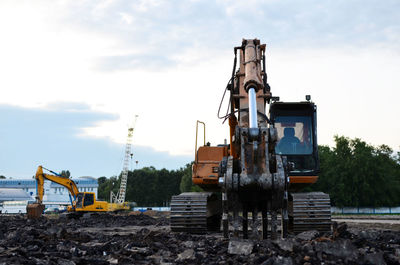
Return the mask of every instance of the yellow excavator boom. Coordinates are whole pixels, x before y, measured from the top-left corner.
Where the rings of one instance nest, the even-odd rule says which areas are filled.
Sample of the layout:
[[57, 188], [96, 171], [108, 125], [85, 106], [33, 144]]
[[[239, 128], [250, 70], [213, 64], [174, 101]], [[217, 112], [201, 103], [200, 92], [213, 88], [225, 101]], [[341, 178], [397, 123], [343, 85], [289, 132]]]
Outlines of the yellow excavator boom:
[[63, 186], [68, 189], [68, 190], [74, 199], [75, 200], [79, 192], [79, 191], [75, 182], [68, 178], [57, 175], [55, 174], [58, 174], [49, 170], [51, 172], [56, 175], [52, 175], [43, 173], [43, 167], [39, 166], [36, 172], [35, 179], [36, 177], [37, 187], [37, 199], [39, 203], [42, 203], [43, 199], [44, 191], [44, 180], [46, 179], [56, 183]]

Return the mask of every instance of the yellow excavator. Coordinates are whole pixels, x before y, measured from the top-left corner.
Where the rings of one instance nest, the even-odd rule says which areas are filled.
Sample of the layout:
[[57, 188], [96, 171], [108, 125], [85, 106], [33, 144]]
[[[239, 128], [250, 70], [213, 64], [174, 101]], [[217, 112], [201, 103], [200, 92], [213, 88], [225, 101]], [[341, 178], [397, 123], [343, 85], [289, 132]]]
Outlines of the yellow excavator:
[[[76, 212], [80, 213], [89, 212], [109, 212], [125, 210], [129, 210], [129, 206], [127, 202], [121, 203], [109, 203], [105, 201], [100, 201], [96, 200], [95, 192], [79, 192], [78, 188], [75, 182], [71, 179], [58, 174], [55, 172], [45, 168], [43, 166], [39, 166], [36, 172], [35, 178], [37, 185], [37, 193], [36, 202], [32, 204], [28, 204], [27, 209], [27, 214], [29, 219], [34, 219], [40, 217], [45, 207], [43, 203], [44, 187], [44, 180], [48, 180], [56, 183], [66, 188], [69, 192], [71, 204], [68, 208], [68, 212]], [[43, 168], [46, 170], [53, 174], [47, 174], [43, 172]]]

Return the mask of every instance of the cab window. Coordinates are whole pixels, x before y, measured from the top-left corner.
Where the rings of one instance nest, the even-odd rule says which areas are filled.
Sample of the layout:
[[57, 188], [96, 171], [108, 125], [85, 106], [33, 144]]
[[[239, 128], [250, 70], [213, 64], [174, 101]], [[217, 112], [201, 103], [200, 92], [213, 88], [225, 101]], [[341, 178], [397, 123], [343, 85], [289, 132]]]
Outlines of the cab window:
[[85, 207], [94, 204], [94, 194], [87, 193], [86, 195], [85, 193], [84, 200], [84, 205]]
[[275, 127], [278, 133], [278, 142], [275, 148], [276, 154], [291, 155], [307, 155], [312, 154], [313, 150], [312, 127], [311, 117], [307, 116], [279, 116], [275, 118]]
[[76, 201], [77, 201], [76, 206], [76, 208], [82, 208], [83, 199], [83, 195], [82, 193], [78, 193]]

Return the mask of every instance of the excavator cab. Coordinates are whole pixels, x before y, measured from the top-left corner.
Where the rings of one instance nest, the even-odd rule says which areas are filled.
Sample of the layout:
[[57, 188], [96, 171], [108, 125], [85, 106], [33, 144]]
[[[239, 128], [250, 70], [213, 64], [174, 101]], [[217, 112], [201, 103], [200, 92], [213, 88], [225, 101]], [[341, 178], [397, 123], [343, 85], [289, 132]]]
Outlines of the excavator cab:
[[319, 168], [318, 147], [316, 129], [316, 105], [312, 102], [307, 101], [303, 102], [288, 103], [282, 102], [273, 102], [270, 106], [270, 118], [278, 132], [278, 141], [275, 150], [276, 153], [287, 157], [287, 160], [290, 164], [290, 170], [289, 175], [294, 177], [299, 176], [315, 176], [315, 181]]
[[107, 211], [109, 207], [107, 203], [103, 201], [97, 201], [95, 197], [95, 193], [91, 192], [79, 192], [76, 198], [75, 212], [76, 211]]

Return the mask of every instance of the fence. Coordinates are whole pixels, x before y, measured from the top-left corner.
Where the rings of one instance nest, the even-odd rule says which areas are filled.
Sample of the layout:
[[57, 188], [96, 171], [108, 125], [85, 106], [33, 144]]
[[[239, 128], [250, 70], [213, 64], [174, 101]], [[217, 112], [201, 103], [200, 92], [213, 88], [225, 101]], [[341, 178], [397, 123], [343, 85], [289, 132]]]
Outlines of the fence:
[[341, 207], [343, 208], [336, 207], [332, 207], [330, 211], [334, 214], [400, 214], [400, 206], [398, 207], [381, 207], [377, 208], [369, 207]]
[[[381, 207], [377, 208], [369, 207], [341, 207], [343, 208], [337, 207], [331, 207], [331, 212], [334, 214], [400, 214], [400, 206], [398, 207]], [[133, 211], [141, 211], [143, 212], [147, 210], [162, 211], [170, 211], [170, 207], [134, 207]]]
[[139, 211], [143, 212], [148, 210], [161, 211], [170, 211], [170, 207], [134, 207], [133, 210], [135, 211]]

